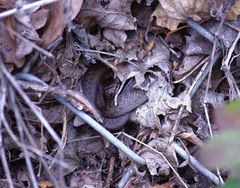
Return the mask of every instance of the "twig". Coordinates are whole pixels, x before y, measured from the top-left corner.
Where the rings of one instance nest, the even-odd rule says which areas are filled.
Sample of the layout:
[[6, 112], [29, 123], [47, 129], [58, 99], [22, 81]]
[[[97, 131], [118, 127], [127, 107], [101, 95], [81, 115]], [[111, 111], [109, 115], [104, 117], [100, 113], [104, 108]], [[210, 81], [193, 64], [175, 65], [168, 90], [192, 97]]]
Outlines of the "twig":
[[232, 100], [240, 97], [240, 91], [233, 76], [230, 71], [231, 61], [232, 63], [231, 58], [236, 46], [240, 38], [240, 32], [238, 32], [238, 34], [231, 46], [227, 54], [227, 57], [222, 61], [222, 65], [221, 69], [223, 70], [228, 81], [228, 83], [230, 87], [230, 92], [229, 90], [230, 95], [230, 99]]
[[[95, 108], [83, 94], [77, 91], [76, 91], [69, 89], [64, 90], [58, 87], [51, 87], [42, 81], [38, 78], [30, 74], [25, 73], [21, 73], [15, 75], [16, 78], [31, 81], [36, 81], [41, 83], [42, 84], [36, 83], [30, 83], [25, 81], [21, 81], [19, 80], [18, 82], [24, 89], [28, 90], [28, 89], [39, 92], [49, 92], [56, 95], [59, 95], [67, 97], [73, 100], [74, 102], [73, 104], [74, 106], [78, 106], [80, 104], [93, 114], [94, 117], [100, 122], [102, 122], [102, 120], [101, 116], [97, 110]], [[77, 104], [74, 103], [78, 102], [77, 103]]]
[[181, 177], [175, 169], [168, 160], [163, 154], [164, 153], [160, 152], [151, 146], [151, 144], [146, 144], [131, 136], [123, 132], [122, 134], [131, 139], [143, 145], [149, 149], [155, 152], [160, 155], [169, 166], [172, 170], [176, 176], [182, 184], [183, 186], [187, 188], [188, 187]]
[[75, 108], [69, 103], [63, 100], [64, 99], [60, 99], [58, 100], [78, 116], [84, 121], [97, 131], [100, 134], [110, 141], [112, 144], [118, 148], [123, 152], [130, 158], [137, 163], [141, 165], [145, 165], [146, 164], [144, 159], [138, 155], [130, 149], [114, 136], [107, 130], [97, 122], [89, 116], [84, 112], [80, 111]]
[[116, 157], [115, 156], [111, 156], [109, 162], [109, 166], [107, 178], [105, 187], [103, 188], [109, 188], [111, 184], [114, 170], [115, 160], [116, 162]]
[[188, 18], [187, 20], [186, 18], [186, 23], [196, 30], [196, 31], [204, 37], [209, 41], [212, 43], [214, 42], [214, 35], [213, 35], [203, 27], [196, 22], [190, 18]]
[[117, 186], [119, 188], [125, 188], [125, 186], [128, 182], [129, 180], [135, 173], [132, 167], [128, 167], [125, 172], [124, 172], [122, 177]]
[[6, 75], [6, 77], [12, 85], [18, 92], [23, 99], [24, 99], [26, 103], [30, 108], [36, 116], [43, 124], [46, 129], [53, 138], [58, 144], [60, 146], [62, 145], [61, 141], [59, 137], [53, 129], [49, 124], [45, 118], [45, 117], [42, 116], [42, 114], [40, 114], [35, 105], [36, 104], [33, 104], [29, 97], [28, 97], [19, 85], [14, 77], [9, 73], [4, 64], [1, 55], [0, 58], [0, 70], [5, 77]]
[[[206, 62], [203, 66], [194, 80], [187, 93], [184, 100], [186, 101], [192, 98], [195, 94], [200, 86], [207, 76], [211, 69], [212, 65], [212, 63], [215, 64], [220, 57], [222, 52], [218, 51], [215, 56], [212, 62]], [[171, 137], [170, 135], [169, 142], [171, 143], [173, 141], [177, 131], [181, 118], [182, 114], [184, 111], [186, 107], [186, 105], [181, 105], [177, 118], [175, 121], [173, 128], [171, 132]]]
[[[186, 160], [189, 160], [190, 164], [200, 172], [207, 177], [213, 182], [217, 185], [221, 184], [220, 183], [219, 178], [214, 174], [206, 168], [193, 157], [192, 156], [187, 154], [187, 152], [182, 149], [176, 142], [172, 142], [173, 146], [176, 153], [180, 155], [180, 156]], [[148, 145], [152, 147], [156, 147], [156, 141], [154, 140], [152, 140]]]
[[190, 164], [194, 167], [201, 173], [207, 177], [213, 182], [217, 185], [218, 185], [222, 184], [218, 177], [206, 168], [193, 157], [190, 155], [188, 156], [187, 152], [182, 149], [177, 143], [173, 143], [174, 149], [177, 153], [178, 154], [183, 158], [186, 160], [189, 159]]
[[209, 56], [205, 58], [200, 60], [195, 67], [193, 67], [191, 71], [178, 80], [173, 81], [174, 84], [179, 83], [186, 79], [187, 78], [191, 75], [199, 68], [205, 63], [206, 63], [207, 60], [209, 60]]
[[28, 171], [28, 173], [29, 173], [32, 185], [34, 188], [38, 188], [38, 184], [36, 179], [32, 164], [30, 160], [29, 152], [27, 151], [24, 139], [23, 128], [23, 120], [17, 107], [16, 107], [14, 91], [13, 90], [11, 87], [9, 87], [10, 99], [12, 107], [16, 120], [16, 122], [18, 130], [20, 136], [20, 140], [22, 144], [22, 148], [24, 155], [24, 157]]
[[5, 11], [1, 13], [0, 14], [0, 19], [14, 14], [18, 12], [24, 11], [30, 9], [37, 7], [47, 5], [58, 1], [60, 0], [41, 0], [39, 1], [23, 5], [21, 8], [15, 8]]
[[6, 103], [6, 95], [7, 91], [6, 90], [6, 86], [5, 82], [6, 82], [5, 78], [3, 78], [3, 75], [1, 75], [0, 76], [2, 76], [1, 83], [2, 87], [1, 88], [1, 92], [0, 109], [0, 153], [1, 163], [3, 167], [4, 172], [7, 179], [8, 185], [10, 188], [14, 188], [12, 179], [10, 171], [7, 160], [5, 150], [3, 144], [3, 140], [2, 129], [3, 131], [2, 122], [5, 115], [4, 114], [4, 107]]

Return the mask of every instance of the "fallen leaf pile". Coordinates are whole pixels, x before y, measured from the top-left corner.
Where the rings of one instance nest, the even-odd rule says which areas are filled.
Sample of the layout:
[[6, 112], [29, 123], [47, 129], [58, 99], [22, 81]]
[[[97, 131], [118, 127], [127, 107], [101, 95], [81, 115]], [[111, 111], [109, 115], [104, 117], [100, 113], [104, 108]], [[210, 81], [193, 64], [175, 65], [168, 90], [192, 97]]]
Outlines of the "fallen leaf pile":
[[[56, 186], [83, 187], [159, 187], [163, 188], [180, 187], [217, 187], [214, 177], [219, 173], [225, 182], [231, 174], [225, 170], [229, 167], [223, 162], [223, 169], [217, 170], [217, 161], [210, 160], [212, 154], [223, 153], [214, 142], [208, 148], [201, 150], [201, 154], [208, 153], [203, 160], [210, 166], [207, 172], [214, 173], [211, 178], [192, 164], [192, 158], [199, 159], [199, 149], [221, 129], [225, 130], [228, 123], [237, 128], [239, 111], [230, 115], [223, 110], [224, 103], [240, 98], [240, 55], [239, 39], [240, 35], [240, 0], [231, 0], [227, 1], [213, 0], [199, 1], [193, 0], [62, 0], [51, 2], [43, 0], [45, 6], [32, 6], [23, 11], [24, 6], [35, 4], [35, 0], [0, 0], [0, 42], [1, 58], [10, 73], [15, 76], [16, 80], [11, 79], [4, 70], [0, 70], [0, 122], [2, 133], [0, 133], [0, 149], [2, 164], [7, 161], [14, 185], [22, 187], [52, 187]], [[108, 137], [101, 136], [81, 119], [60, 103], [59, 95], [79, 110], [83, 110], [102, 124], [101, 108], [97, 109], [83, 92], [84, 75], [92, 66], [107, 67], [109, 71], [103, 78], [104, 82], [101, 86], [104, 98], [96, 97], [96, 101], [112, 97], [114, 105], [118, 105], [119, 94], [127, 87], [131, 80], [135, 80], [134, 89], [145, 91], [148, 101], [132, 110], [126, 125], [117, 131], [111, 131], [121, 142], [129, 147], [145, 161], [145, 165], [141, 165], [132, 160], [120, 149], [111, 144]], [[6, 186], [8, 178], [8, 169], [3, 165], [0, 169], [0, 183]], [[32, 107], [18, 88], [17, 83], [22, 87], [35, 106]], [[3, 13], [16, 7], [17, 11], [5, 17]], [[46, 118], [47, 122], [36, 116], [33, 108]], [[229, 142], [237, 149], [239, 144], [232, 138]], [[175, 144], [182, 148], [186, 153], [185, 157], [180, 153]], [[202, 29], [190, 27], [189, 19]], [[225, 145], [220, 141], [226, 135], [222, 133], [216, 142]], [[207, 34], [213, 37], [214, 41], [207, 40]], [[48, 87], [41, 82], [41, 87], [38, 79], [48, 84]], [[25, 73], [26, 78], [21, 77], [21, 73]], [[234, 176], [238, 169], [234, 168]], [[231, 132], [234, 137], [239, 135]], [[239, 165], [237, 159], [234, 164]], [[47, 127], [48, 122], [52, 127]], [[218, 161], [223, 160], [220, 156]]]

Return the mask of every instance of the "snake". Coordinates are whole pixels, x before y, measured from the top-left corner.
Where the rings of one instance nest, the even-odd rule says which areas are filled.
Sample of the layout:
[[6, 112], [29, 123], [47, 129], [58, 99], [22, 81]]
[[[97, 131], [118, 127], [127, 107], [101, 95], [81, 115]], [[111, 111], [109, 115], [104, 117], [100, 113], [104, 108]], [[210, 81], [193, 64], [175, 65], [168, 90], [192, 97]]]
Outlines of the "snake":
[[[132, 111], [144, 103], [148, 100], [146, 93], [147, 92], [140, 89], [134, 89], [135, 81], [132, 77], [129, 81], [121, 91], [117, 98], [117, 105], [115, 105], [113, 97], [109, 98], [104, 97], [103, 84], [105, 75], [111, 75], [111, 70], [107, 67], [99, 63], [90, 66], [77, 85], [74, 90], [80, 91], [79, 85], [83, 86], [82, 87], [82, 91], [86, 98], [89, 102], [96, 110], [102, 117], [104, 127], [110, 130], [118, 130], [124, 126], [128, 121]], [[62, 116], [62, 112], [63, 108], [58, 105], [54, 105], [47, 108], [41, 108], [41, 112], [48, 122], [56, 124], [62, 123], [63, 119]], [[39, 122], [38, 118], [36, 117], [30, 109], [24, 109], [25, 117], [30, 121], [35, 122]], [[67, 119], [70, 120], [74, 115], [67, 109]], [[114, 80], [112, 76], [107, 80]]]
[[148, 99], [146, 93], [146, 91], [132, 87], [135, 85], [135, 81], [132, 77], [129, 81], [125, 86], [120, 93], [117, 98], [117, 105], [115, 105], [113, 98], [104, 99], [103, 92], [101, 92], [104, 75], [109, 75], [109, 69], [101, 64], [97, 64], [91, 66], [87, 71], [83, 77], [82, 82], [82, 90], [85, 95], [89, 100], [99, 111], [102, 116], [103, 120], [103, 126], [108, 129], [113, 130], [117, 130], [123, 127], [128, 121], [132, 111], [141, 105], [145, 103]]

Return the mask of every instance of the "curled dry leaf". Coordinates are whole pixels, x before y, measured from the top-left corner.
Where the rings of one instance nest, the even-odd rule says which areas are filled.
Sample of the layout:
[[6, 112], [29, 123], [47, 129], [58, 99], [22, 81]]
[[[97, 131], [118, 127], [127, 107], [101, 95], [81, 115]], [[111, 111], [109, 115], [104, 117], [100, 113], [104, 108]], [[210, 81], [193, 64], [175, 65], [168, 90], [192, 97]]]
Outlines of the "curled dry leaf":
[[170, 171], [170, 169], [168, 165], [164, 159], [158, 154], [151, 151], [145, 150], [147, 151], [142, 152], [141, 155], [145, 160], [149, 171], [152, 176], [158, 175], [162, 175], [166, 176], [169, 175]]
[[[199, 20], [210, 18], [210, 13], [209, 15], [210, 10], [214, 3], [210, 0], [205, 1], [187, 0], [159, 0], [159, 4], [151, 16], [156, 17], [156, 22], [158, 26], [165, 27], [171, 30], [173, 30], [177, 28], [179, 24], [180, 23], [184, 23], [187, 18], [191, 18], [196, 21], [201, 21]], [[240, 13], [240, 1], [238, 0], [237, 0], [230, 10], [227, 15], [227, 19], [235, 20]], [[217, 4], [220, 4], [221, 0], [217, 0]]]
[[238, 16], [240, 13], [240, 1], [238, 0], [236, 0], [235, 4], [232, 6], [227, 16], [227, 19], [232, 20], [236, 20]]
[[195, 20], [196, 21], [198, 21], [204, 18], [209, 17], [208, 12], [209, 14], [209, 9], [211, 1], [206, 1], [186, 0], [159, 0], [159, 4], [153, 13], [152, 16], [156, 17], [156, 22], [158, 26], [165, 27], [171, 30], [172, 30], [176, 29], [179, 23], [183, 22], [187, 18], [191, 18]]
[[[169, 110], [172, 109], [176, 109], [181, 105], [185, 103], [184, 96], [185, 98], [184, 94], [180, 95], [177, 97], [172, 97], [172, 89], [170, 85], [165, 79], [165, 78], [160, 75], [159, 75], [157, 80], [149, 87], [147, 95], [148, 95], [148, 102], [138, 108], [137, 107], [136, 113], [131, 114], [131, 120], [145, 127], [154, 128], [158, 127], [159, 124], [160, 126], [160, 121], [158, 117], [156, 116], [161, 115], [166, 115]], [[191, 109], [190, 103], [186, 104], [188, 109]]]
[[[170, 168], [168, 164], [164, 158], [162, 156], [155, 152], [151, 150], [147, 149], [144, 149], [139, 152], [140, 154], [145, 160], [149, 171], [152, 176], [158, 175], [162, 175], [166, 176], [169, 175], [170, 171]], [[178, 165], [178, 162], [176, 154], [173, 146], [169, 144], [167, 140], [160, 138], [155, 140], [156, 142], [155, 148], [160, 152], [163, 153], [164, 157], [168, 160], [169, 163], [175, 166]]]
[[31, 23], [36, 30], [41, 28], [44, 27], [47, 21], [48, 16], [49, 12], [49, 9], [41, 8], [41, 9], [31, 14], [30, 20], [31, 18]]
[[[42, 36], [43, 44], [42, 42], [43, 47], [46, 47], [62, 35], [64, 29], [66, 24], [67, 19], [66, 21], [65, 17], [67, 17], [71, 20], [74, 19], [80, 10], [82, 5], [82, 0], [70, 0], [65, 6], [63, 1], [61, 1], [57, 2], [50, 5], [49, 4], [50, 10], [49, 17], [47, 25], [44, 32]], [[67, 11], [65, 14], [67, 14], [68, 15], [64, 15], [64, 10], [65, 7]]]
[[[31, 22], [30, 15], [20, 12], [13, 17], [15, 17], [15, 21], [13, 21], [14, 29], [17, 32], [23, 37], [26, 39], [27, 39], [36, 43], [40, 41], [39, 35], [38, 34], [33, 26]], [[15, 36], [17, 48], [16, 51], [16, 55], [18, 58], [22, 58], [31, 53], [33, 49], [33, 48], [29, 43], [29, 42], [21, 40], [20, 38], [16, 36], [16, 38]]]
[[96, 0], [92, 0], [88, 1], [84, 1], [82, 10], [78, 16], [78, 20], [85, 26], [87, 27], [91, 27], [97, 24], [101, 27], [104, 28], [108, 28], [120, 30], [135, 30], [136, 28], [135, 24], [136, 20], [131, 14], [130, 12], [130, 8], [132, 0], [128, 1], [121, 1], [117, 0], [109, 1], [107, 5], [102, 5]]
[[116, 30], [112, 29], [104, 29], [103, 34], [103, 35], [106, 39], [110, 41], [117, 47], [119, 47], [124, 48], [124, 44], [127, 38], [127, 34], [123, 31]]
[[[6, 27], [1, 26], [0, 29], [0, 44], [1, 48], [0, 48], [5, 61], [8, 65], [8, 67], [10, 71], [14, 68], [12, 65], [13, 63], [16, 67], [20, 68], [19, 67], [23, 66], [24, 62], [25, 62], [25, 58], [18, 58], [16, 55], [16, 44], [14, 40], [10, 35], [10, 33], [4, 28]], [[9, 22], [10, 23], [11, 20], [8, 18], [7, 17], [4, 21], [4, 22], [7, 26]]]

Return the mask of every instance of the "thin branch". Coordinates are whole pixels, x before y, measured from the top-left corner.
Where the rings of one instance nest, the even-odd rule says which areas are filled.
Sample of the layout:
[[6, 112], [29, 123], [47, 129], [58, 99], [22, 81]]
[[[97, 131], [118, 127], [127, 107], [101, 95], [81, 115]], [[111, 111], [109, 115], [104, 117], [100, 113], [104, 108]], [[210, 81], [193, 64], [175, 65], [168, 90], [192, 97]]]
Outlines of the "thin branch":
[[1, 13], [0, 14], [0, 19], [14, 14], [18, 12], [20, 12], [30, 9], [37, 7], [47, 5], [58, 1], [60, 0], [41, 0], [39, 1], [23, 5], [21, 8], [15, 8], [5, 11]]
[[0, 109], [0, 155], [1, 161], [5, 175], [8, 181], [7, 180], [9, 188], [14, 188], [12, 179], [9, 167], [6, 156], [5, 150], [3, 144], [3, 140], [2, 129], [3, 131], [2, 123], [4, 115], [4, 107], [6, 103], [6, 92], [7, 94], [6, 85], [6, 81], [2, 74], [1, 77], [2, 75], [1, 84], [1, 92]]
[[59, 137], [53, 129], [49, 124], [47, 121], [37, 109], [37, 108], [35, 105], [26, 94], [19, 85], [16, 80], [8, 71], [5, 66], [1, 56], [0, 57], [0, 70], [5, 77], [6, 75], [6, 77], [12, 85], [18, 92], [20, 95], [36, 116], [43, 124], [46, 129], [53, 138], [58, 144], [60, 147], [62, 144], [62, 143]]

